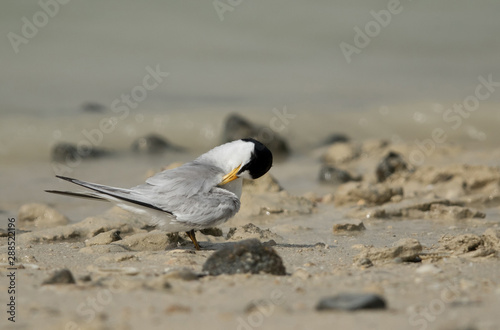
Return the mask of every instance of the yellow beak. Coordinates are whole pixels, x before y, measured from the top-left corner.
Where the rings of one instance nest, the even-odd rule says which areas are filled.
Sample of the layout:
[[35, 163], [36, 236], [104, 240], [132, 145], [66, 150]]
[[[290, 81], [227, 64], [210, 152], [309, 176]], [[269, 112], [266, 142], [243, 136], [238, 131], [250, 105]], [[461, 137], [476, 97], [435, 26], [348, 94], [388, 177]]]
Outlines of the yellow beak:
[[239, 166], [224, 176], [222, 180], [219, 184], [220, 185], [224, 185], [238, 178], [237, 174], [238, 172], [241, 167], [241, 165]]

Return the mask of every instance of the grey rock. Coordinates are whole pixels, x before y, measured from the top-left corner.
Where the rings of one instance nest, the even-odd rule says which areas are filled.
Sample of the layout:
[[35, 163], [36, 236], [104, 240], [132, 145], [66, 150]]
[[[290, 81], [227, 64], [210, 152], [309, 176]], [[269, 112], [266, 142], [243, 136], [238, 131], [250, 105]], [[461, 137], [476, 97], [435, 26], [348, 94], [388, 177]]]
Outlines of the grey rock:
[[406, 162], [403, 158], [402, 155], [396, 152], [390, 151], [381, 161], [378, 165], [376, 169], [376, 175], [378, 182], [384, 182], [387, 178], [395, 173], [399, 172], [408, 171], [408, 166]]
[[101, 113], [105, 111], [107, 107], [99, 103], [91, 101], [90, 101], [82, 104], [80, 108], [81, 108], [82, 111], [92, 113]]
[[244, 138], [253, 138], [258, 140], [271, 150], [274, 156], [279, 157], [287, 156], [290, 152], [290, 148], [284, 138], [269, 128], [255, 124], [238, 114], [233, 113], [226, 119], [222, 138], [224, 143]]
[[209, 228], [201, 229], [200, 232], [201, 233], [205, 235], [213, 236], [215, 237], [219, 237], [223, 236], [223, 233], [221, 229], [216, 227], [211, 227], [213, 228]]
[[143, 137], [138, 138], [132, 143], [131, 147], [132, 151], [139, 153], [150, 154], [158, 154], [167, 151], [175, 151], [177, 152], [184, 151], [184, 148], [177, 146], [172, 144], [164, 138], [156, 134], [150, 134]]
[[386, 309], [387, 305], [384, 298], [376, 294], [364, 293], [345, 293], [330, 297], [321, 299], [317, 306], [316, 305], [316, 310], [320, 311], [325, 310], [343, 310], [352, 311], [364, 309]]
[[61, 284], [74, 284], [76, 283], [74, 278], [70, 270], [66, 269], [60, 269], [55, 271], [47, 278], [47, 279], [43, 281], [42, 285]]
[[363, 258], [358, 261], [357, 265], [363, 268], [368, 268], [373, 266], [373, 264], [371, 260], [367, 258]]
[[93, 159], [111, 155], [113, 153], [108, 150], [96, 147], [91, 145], [88, 149], [86, 144], [84, 148], [78, 148], [78, 146], [74, 144], [64, 142], [60, 142], [53, 146], [51, 152], [51, 157], [52, 161], [59, 162], [63, 162], [74, 163], [79, 161], [83, 159]]
[[353, 232], [358, 232], [366, 230], [366, 228], [363, 223], [364, 222], [360, 222], [358, 223], [351, 223], [335, 224], [333, 227], [333, 233], [340, 234], [338, 233]]
[[276, 275], [285, 275], [286, 271], [281, 258], [272, 247], [265, 246], [256, 239], [251, 239], [239, 242], [215, 252], [207, 259], [203, 266], [203, 271], [207, 272], [211, 275], [251, 273], [253, 274], [266, 273]]
[[348, 171], [343, 170], [331, 165], [324, 164], [320, 169], [318, 178], [320, 182], [335, 185], [339, 185], [351, 181], [360, 181], [362, 177], [355, 177], [351, 175]]

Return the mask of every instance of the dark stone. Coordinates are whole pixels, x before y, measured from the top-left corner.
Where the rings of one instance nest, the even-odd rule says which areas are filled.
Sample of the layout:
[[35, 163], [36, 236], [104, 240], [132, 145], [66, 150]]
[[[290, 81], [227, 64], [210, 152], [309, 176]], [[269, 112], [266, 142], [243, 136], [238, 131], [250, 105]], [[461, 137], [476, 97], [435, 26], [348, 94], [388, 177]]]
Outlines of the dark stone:
[[113, 242], [116, 241], [122, 240], [121, 235], [120, 237], [121, 232], [119, 230], [115, 230], [112, 234], [112, 240]]
[[321, 299], [315, 309], [319, 311], [324, 310], [342, 310], [353, 311], [363, 309], [386, 309], [387, 307], [386, 303], [384, 298], [376, 294], [364, 293], [345, 293], [330, 297]]
[[280, 157], [286, 156], [291, 152], [288, 145], [284, 138], [270, 128], [252, 123], [248, 120], [238, 114], [232, 114], [226, 119], [223, 134], [223, 142], [229, 142], [240, 139], [247, 138], [252, 138], [257, 140], [264, 144], [275, 156]]
[[362, 179], [359, 177], [354, 177], [348, 172], [330, 165], [324, 164], [321, 168], [319, 172], [319, 182], [326, 183], [334, 185], [339, 185], [351, 181], [359, 181]]
[[223, 232], [220, 228], [214, 227], [209, 228], [201, 229], [200, 231], [202, 234], [212, 236], [219, 237], [223, 236]]
[[148, 135], [137, 139], [132, 143], [131, 148], [134, 152], [152, 154], [156, 154], [161, 153], [167, 151], [184, 151], [184, 148], [176, 146], [172, 144], [162, 137], [158, 135], [154, 134], [150, 134]]
[[81, 110], [85, 112], [96, 113], [101, 113], [105, 111], [106, 107], [103, 105], [99, 103], [95, 102], [85, 102], [85, 103], [81, 105]]
[[84, 282], [91, 282], [92, 280], [91, 276], [90, 274], [86, 274], [84, 275], [83, 275], [79, 277], [79, 281]]
[[231, 245], [213, 253], [206, 261], [203, 267], [203, 271], [207, 272], [211, 275], [230, 274], [253, 273], [251, 274], [267, 273], [275, 275], [285, 275], [286, 271], [281, 258], [272, 247], [264, 246], [258, 239], [249, 239]]
[[376, 174], [378, 182], [384, 182], [388, 177], [397, 172], [406, 171], [408, 170], [408, 165], [400, 154], [392, 151], [390, 151], [382, 160], [378, 165], [376, 169]]
[[337, 143], [345, 143], [350, 141], [350, 139], [347, 135], [340, 133], [333, 133], [324, 140], [321, 144], [322, 146], [331, 145]]
[[358, 265], [365, 268], [368, 268], [373, 266], [373, 264], [371, 260], [367, 258], [364, 258], [358, 261]]
[[43, 282], [42, 285], [59, 284], [74, 284], [76, 283], [74, 278], [70, 270], [66, 269], [60, 269], [55, 271], [52, 275]]
[[98, 158], [110, 155], [111, 153], [110, 151], [92, 146], [89, 151], [86, 144], [86, 146], [80, 150], [75, 144], [60, 142], [53, 147], [51, 151], [51, 160], [58, 162], [73, 162], [78, 161], [82, 159], [87, 159]]

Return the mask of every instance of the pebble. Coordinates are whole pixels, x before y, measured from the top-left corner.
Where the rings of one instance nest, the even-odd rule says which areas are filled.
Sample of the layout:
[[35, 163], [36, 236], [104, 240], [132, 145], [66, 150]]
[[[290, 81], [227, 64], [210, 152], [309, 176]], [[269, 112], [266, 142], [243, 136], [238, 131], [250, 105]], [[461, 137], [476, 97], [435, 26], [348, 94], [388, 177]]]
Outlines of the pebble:
[[80, 107], [80, 109], [84, 112], [97, 113], [101, 113], [105, 111], [107, 107], [99, 103], [91, 101], [83, 103]]
[[388, 177], [397, 172], [402, 172], [408, 170], [408, 166], [406, 162], [403, 158], [402, 155], [396, 152], [390, 151], [381, 161], [378, 165], [376, 169], [376, 175], [378, 182], [384, 182]]
[[320, 168], [318, 180], [323, 183], [327, 183], [333, 185], [339, 185], [351, 181], [360, 181], [362, 177], [354, 177], [347, 171], [343, 170], [331, 165], [325, 164]]
[[368, 268], [373, 266], [373, 264], [371, 260], [367, 258], [363, 258], [358, 261], [357, 265], [363, 268]]
[[325, 310], [343, 310], [352, 311], [364, 309], [386, 309], [387, 305], [384, 298], [380, 295], [368, 293], [345, 293], [330, 297], [321, 299], [317, 306], [316, 305], [316, 310], [320, 311]]
[[262, 272], [275, 275], [285, 275], [286, 271], [281, 258], [272, 247], [263, 246], [257, 239], [249, 239], [231, 245], [215, 252], [207, 259], [203, 266], [203, 271], [207, 272], [211, 275], [230, 274], [238, 274], [247, 273], [258, 274]]
[[334, 224], [333, 227], [333, 233], [337, 234], [341, 233], [350, 232], [358, 232], [366, 230], [366, 228], [363, 223], [364, 222], [360, 222], [358, 223], [354, 223]]
[[52, 147], [51, 152], [51, 157], [52, 161], [59, 162], [75, 163], [83, 159], [100, 158], [106, 156], [111, 155], [110, 151], [92, 146], [89, 151], [87, 148], [81, 150], [74, 144], [64, 142], [60, 142]]
[[213, 228], [209, 228], [201, 229], [200, 232], [201, 233], [205, 235], [213, 236], [215, 237], [219, 237], [223, 236], [223, 232], [222, 229], [215, 227], [211, 227]]
[[58, 269], [60, 270], [55, 270], [47, 279], [43, 281], [42, 285], [61, 284], [74, 284], [76, 283], [74, 278], [70, 270], [66, 269]]

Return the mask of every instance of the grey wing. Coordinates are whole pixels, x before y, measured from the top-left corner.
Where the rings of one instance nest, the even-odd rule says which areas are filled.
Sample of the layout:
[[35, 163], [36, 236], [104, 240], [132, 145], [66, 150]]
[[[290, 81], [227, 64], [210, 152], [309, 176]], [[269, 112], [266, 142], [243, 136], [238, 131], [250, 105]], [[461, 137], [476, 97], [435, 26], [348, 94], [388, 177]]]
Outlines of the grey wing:
[[158, 221], [158, 227], [162, 230], [162, 224], [167, 228], [171, 225], [182, 225], [192, 229], [201, 229], [215, 226], [226, 221], [237, 213], [240, 207], [240, 199], [233, 193], [221, 188], [215, 187], [208, 192], [196, 194], [188, 198], [181, 195], [175, 196], [157, 205], [161, 208], [168, 208], [173, 210], [175, 217], [166, 222]]
[[166, 198], [180, 196], [190, 197], [196, 194], [208, 192], [220, 182], [224, 174], [222, 170], [217, 167], [193, 162], [189, 162], [177, 168], [161, 172], [146, 180], [146, 184], [131, 188], [141, 192], [148, 192], [163, 193], [162, 198]]
[[[190, 162], [174, 169], [161, 172], [148, 179], [145, 184], [132, 188], [144, 195], [157, 207], [171, 211], [176, 218], [170, 220], [170, 224], [185, 224], [192, 228], [205, 228], [224, 222], [234, 215], [239, 210], [240, 204], [238, 196], [224, 189], [217, 187], [224, 174], [221, 168], [194, 162]], [[161, 220], [158, 225], [161, 229]]]

